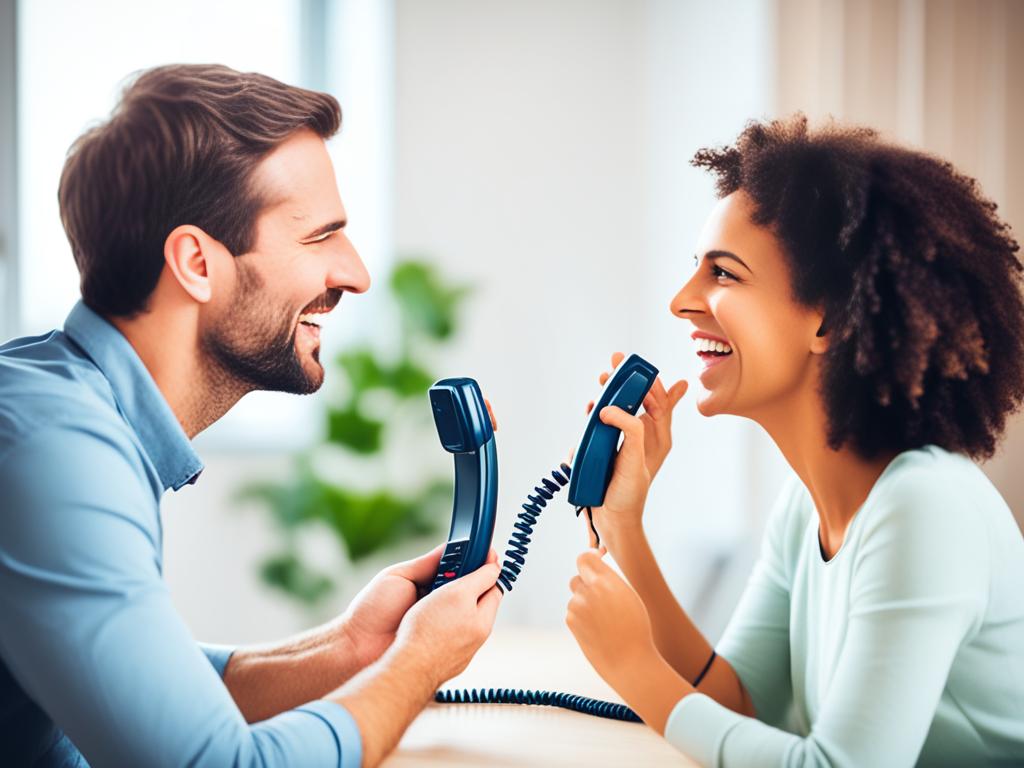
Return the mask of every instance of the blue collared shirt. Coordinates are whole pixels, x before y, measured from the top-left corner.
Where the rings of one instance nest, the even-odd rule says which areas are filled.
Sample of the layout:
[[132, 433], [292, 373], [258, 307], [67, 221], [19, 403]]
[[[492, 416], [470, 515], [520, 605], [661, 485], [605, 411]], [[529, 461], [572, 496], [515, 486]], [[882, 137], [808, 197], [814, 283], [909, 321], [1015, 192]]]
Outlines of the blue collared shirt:
[[162, 574], [162, 529], [158, 505], [164, 492], [195, 481], [203, 467], [188, 438], [139, 357], [119, 331], [79, 301], [61, 331], [13, 340], [0, 347], [0, 764], [57, 766], [98, 765], [360, 766], [362, 741], [351, 715], [335, 702], [315, 701], [254, 725], [247, 724], [221, 679], [231, 649], [198, 645], [174, 608]]

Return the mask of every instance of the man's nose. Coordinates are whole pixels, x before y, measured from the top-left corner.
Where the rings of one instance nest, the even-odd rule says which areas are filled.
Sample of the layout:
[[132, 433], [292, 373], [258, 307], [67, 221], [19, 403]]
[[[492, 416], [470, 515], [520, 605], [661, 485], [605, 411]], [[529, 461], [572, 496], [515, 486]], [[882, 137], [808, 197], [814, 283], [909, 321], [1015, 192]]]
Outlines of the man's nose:
[[327, 287], [336, 288], [355, 293], [363, 293], [369, 289], [371, 282], [370, 276], [363, 262], [356, 249], [347, 237], [343, 237], [342, 246], [334, 258], [327, 280]]

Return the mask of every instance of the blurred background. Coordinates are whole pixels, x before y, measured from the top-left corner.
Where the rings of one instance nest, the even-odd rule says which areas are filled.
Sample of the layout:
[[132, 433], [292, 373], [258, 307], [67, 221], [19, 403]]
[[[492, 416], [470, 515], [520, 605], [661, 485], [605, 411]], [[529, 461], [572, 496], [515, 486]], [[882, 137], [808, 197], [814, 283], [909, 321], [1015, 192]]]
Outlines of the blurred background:
[[[164, 497], [165, 573], [180, 609], [199, 639], [234, 643], [272, 639], [334, 615], [378, 569], [443, 541], [450, 511], [451, 459], [436, 442], [424, 392], [435, 377], [476, 377], [497, 411], [501, 485], [495, 543], [503, 546], [525, 494], [574, 447], [612, 351], [636, 351], [658, 364], [669, 382], [688, 377], [694, 389], [677, 408], [673, 451], [653, 488], [644, 523], [672, 588], [711, 639], [719, 637], [752, 565], [766, 513], [788, 470], [773, 443], [755, 424], [733, 417], [701, 418], [694, 408], [697, 364], [685, 324], [669, 316], [668, 301], [691, 273], [694, 242], [715, 198], [710, 178], [687, 164], [697, 148], [731, 141], [749, 119], [804, 113], [871, 125], [894, 139], [938, 153], [978, 180], [1019, 234], [1024, 223], [1024, 3], [1007, 0], [645, 0], [183, 0], [140, 3], [133, 0], [2, 0], [0, 21], [0, 337], [43, 333], [60, 325], [77, 297], [77, 274], [57, 215], [56, 190], [66, 150], [83, 129], [108, 115], [128, 75], [167, 62], [218, 62], [335, 94], [344, 108], [343, 131], [330, 145], [353, 239], [375, 280], [369, 295], [346, 297], [323, 332], [328, 384], [314, 397], [254, 393], [195, 441], [207, 467], [199, 483]], [[567, 503], [556, 500], [541, 517], [525, 574], [500, 612], [499, 625], [561, 627], [575, 558], [586, 542]], [[1024, 509], [1024, 421], [1018, 415], [1000, 454], [984, 467], [1021, 521]]]

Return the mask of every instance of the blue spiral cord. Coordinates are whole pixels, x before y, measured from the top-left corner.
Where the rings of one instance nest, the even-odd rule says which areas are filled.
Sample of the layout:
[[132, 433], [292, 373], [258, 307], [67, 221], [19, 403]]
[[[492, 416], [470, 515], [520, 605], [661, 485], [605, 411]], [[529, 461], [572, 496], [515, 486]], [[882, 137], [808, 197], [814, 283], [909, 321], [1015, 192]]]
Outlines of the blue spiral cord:
[[[555, 706], [590, 715], [629, 722], [642, 722], [641, 718], [626, 705], [560, 692], [490, 688], [486, 689], [439, 690], [435, 694], [435, 703], [487, 703]], [[563, 462], [558, 469], [551, 472], [552, 479], [543, 478], [540, 485], [533, 488], [536, 495], [528, 494], [528, 502], [523, 504], [509, 541], [509, 548], [496, 584], [503, 593], [510, 592], [522, 570], [533, 530], [542, 511], [558, 492], [568, 484], [572, 468]], [[597, 537], [589, 507], [576, 507], [576, 515], [586, 508], [593, 533]]]
[[519, 704], [555, 706], [590, 715], [611, 719], [633, 722], [642, 722], [641, 718], [631, 709], [625, 705], [600, 700], [567, 693], [557, 692], [490, 688], [492, 689], [469, 689], [436, 691], [435, 701], [439, 703], [478, 703]]
[[514, 530], [508, 542], [510, 548], [505, 553], [507, 558], [504, 562], [498, 578], [498, 587], [504, 594], [510, 591], [522, 570], [533, 530], [543, 509], [553, 499], [555, 494], [568, 484], [572, 468], [563, 462], [558, 469], [551, 472], [552, 479], [543, 478], [540, 485], [534, 488], [535, 495], [527, 494], [528, 501], [522, 505], [523, 509], [514, 525]]

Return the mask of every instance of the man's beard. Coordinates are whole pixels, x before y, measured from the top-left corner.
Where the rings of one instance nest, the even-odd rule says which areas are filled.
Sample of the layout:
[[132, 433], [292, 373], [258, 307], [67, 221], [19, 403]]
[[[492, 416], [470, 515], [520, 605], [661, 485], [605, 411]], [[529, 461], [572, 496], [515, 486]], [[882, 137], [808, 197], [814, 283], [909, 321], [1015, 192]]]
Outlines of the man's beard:
[[[202, 335], [203, 351], [220, 370], [247, 390], [279, 391], [294, 394], [311, 394], [319, 389], [323, 381], [322, 367], [318, 375], [312, 376], [304, 370], [296, 348], [296, 326], [291, 323], [292, 313], [284, 308], [277, 310], [271, 309], [268, 302], [261, 298], [265, 295], [263, 282], [253, 269], [239, 263], [239, 278], [232, 309], [211, 331]], [[319, 364], [319, 345], [312, 350], [312, 358]]]

